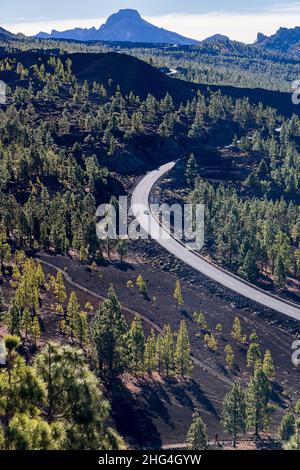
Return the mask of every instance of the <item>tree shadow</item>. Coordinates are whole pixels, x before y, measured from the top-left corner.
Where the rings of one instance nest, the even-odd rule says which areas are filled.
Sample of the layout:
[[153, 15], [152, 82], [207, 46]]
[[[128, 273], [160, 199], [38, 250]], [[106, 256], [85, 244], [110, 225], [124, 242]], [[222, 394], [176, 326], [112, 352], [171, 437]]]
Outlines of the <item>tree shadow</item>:
[[115, 421], [117, 430], [120, 434], [124, 436], [134, 448], [144, 449], [151, 448], [161, 448], [162, 442], [158, 431], [153, 421], [157, 415], [168, 422], [170, 418], [167, 410], [159, 393], [149, 385], [148, 386], [142, 385], [141, 392], [138, 396], [131, 392], [120, 382], [116, 385], [111, 397], [112, 416]]
[[284, 399], [282, 397], [283, 388], [279, 383], [275, 382], [273, 385], [271, 393], [271, 400], [278, 406], [283, 407], [281, 408], [286, 408], [286, 403]]
[[181, 315], [187, 319], [193, 322], [194, 321], [192, 316], [189, 314], [187, 310], [184, 309], [180, 311]]
[[133, 272], [135, 271], [135, 267], [129, 263], [124, 261], [123, 262], [119, 261], [117, 261], [112, 263], [113, 267], [120, 271], [125, 272], [131, 271]]
[[216, 409], [211, 400], [207, 397], [205, 393], [199, 385], [198, 383], [193, 380], [190, 385], [190, 390], [194, 397], [197, 401], [203, 408], [204, 406], [206, 410], [213, 415], [218, 419], [220, 418], [218, 410]]

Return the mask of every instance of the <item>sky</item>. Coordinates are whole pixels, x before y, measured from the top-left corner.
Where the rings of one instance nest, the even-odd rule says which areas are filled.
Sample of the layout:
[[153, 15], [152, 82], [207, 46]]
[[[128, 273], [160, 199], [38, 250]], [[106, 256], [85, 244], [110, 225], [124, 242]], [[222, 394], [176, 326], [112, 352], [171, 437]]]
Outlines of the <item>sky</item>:
[[136, 8], [146, 20], [160, 27], [174, 31], [186, 36], [200, 40], [217, 33], [227, 35], [232, 39], [250, 43], [255, 41], [258, 32], [270, 35], [275, 33], [279, 27], [291, 27], [300, 26], [300, 1], [262, 0], [243, 1], [239, 0], [211, 0], [207, 1], [197, 0], [109, 0], [85, 0], [84, 2], [76, 0], [52, 0], [48, 2], [41, 2], [41, 0], [1, 0], [1, 14], [0, 25], [14, 33], [21, 32], [28, 35], [33, 35], [41, 31], [50, 32], [53, 28], [60, 31], [76, 27], [98, 27], [105, 22], [108, 16], [122, 8]]

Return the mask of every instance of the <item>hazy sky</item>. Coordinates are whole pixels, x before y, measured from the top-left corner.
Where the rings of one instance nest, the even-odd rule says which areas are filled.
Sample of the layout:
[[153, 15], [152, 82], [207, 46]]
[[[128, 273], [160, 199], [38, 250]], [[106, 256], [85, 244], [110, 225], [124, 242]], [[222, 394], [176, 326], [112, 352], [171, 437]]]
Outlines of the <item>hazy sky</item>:
[[41, 0], [1, 0], [1, 26], [13, 32], [22, 32], [29, 35], [34, 34], [42, 30], [48, 32], [52, 29], [63, 30], [77, 26], [82, 27], [100, 26], [108, 16], [122, 8], [136, 8], [145, 19], [157, 25], [197, 39], [201, 39], [216, 33], [226, 34], [233, 39], [250, 42], [255, 40], [258, 31], [271, 35], [281, 26], [289, 27], [300, 26], [300, 1], [260, 0], [245, 1], [239, 0], [211, 0], [207, 1], [197, 0], [114, 0], [87, 0], [83, 1], [69, 0], [52, 0], [48, 2], [41, 2]]

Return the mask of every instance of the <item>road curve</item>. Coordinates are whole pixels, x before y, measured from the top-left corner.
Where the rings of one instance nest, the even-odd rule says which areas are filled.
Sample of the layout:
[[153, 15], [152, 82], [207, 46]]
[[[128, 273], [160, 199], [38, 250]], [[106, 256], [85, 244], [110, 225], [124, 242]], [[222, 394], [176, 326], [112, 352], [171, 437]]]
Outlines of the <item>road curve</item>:
[[300, 320], [300, 306], [291, 302], [286, 301], [264, 291], [251, 284], [244, 281], [231, 273], [208, 262], [196, 252], [191, 251], [178, 241], [171, 237], [167, 231], [161, 226], [151, 211], [149, 203], [150, 194], [153, 187], [161, 177], [162, 177], [175, 166], [175, 162], [170, 162], [151, 172], [144, 177], [137, 186], [132, 194], [131, 205], [133, 213], [141, 227], [148, 234], [170, 253], [188, 265], [204, 275], [225, 287], [255, 302], [296, 320]]

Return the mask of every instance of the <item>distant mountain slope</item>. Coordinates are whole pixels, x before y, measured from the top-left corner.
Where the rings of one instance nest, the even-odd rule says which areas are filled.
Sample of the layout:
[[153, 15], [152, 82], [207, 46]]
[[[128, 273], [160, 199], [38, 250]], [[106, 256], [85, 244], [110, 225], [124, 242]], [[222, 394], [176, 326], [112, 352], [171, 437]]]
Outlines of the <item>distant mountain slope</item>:
[[178, 103], [193, 98], [193, 94], [190, 83], [171, 78], [145, 62], [129, 55], [117, 53], [91, 54], [79, 54], [72, 54], [73, 71], [76, 77], [82, 80], [94, 81], [95, 80], [114, 91], [119, 84], [123, 94], [129, 94], [131, 91], [142, 98], [146, 98], [149, 93], [159, 99], [164, 97], [167, 92], [173, 97], [174, 101]]
[[[292, 104], [290, 93], [286, 93], [260, 89], [239, 88], [230, 86], [208, 85], [197, 84], [170, 77], [147, 63], [129, 55], [117, 53], [105, 53], [97, 54], [76, 53], [62, 55], [62, 60], [71, 59], [74, 74], [80, 81], [87, 80], [91, 85], [95, 81], [104, 85], [110, 94], [114, 94], [119, 84], [122, 94], [126, 95], [131, 92], [145, 99], [149, 93], [159, 99], [163, 98], [168, 92], [176, 104], [194, 99], [198, 90], [205, 94], [219, 90], [224, 94], [236, 99], [246, 97], [254, 104], [262, 103], [266, 106], [277, 108], [278, 112], [285, 116], [290, 116], [294, 113], [300, 115], [300, 107]], [[6, 57], [10, 57], [21, 63], [28, 68], [37, 62], [37, 55], [40, 62], [47, 66], [50, 55], [47, 51], [27, 51], [15, 53], [0, 52], [0, 60]], [[18, 84], [19, 76], [11, 71], [2, 72], [2, 77], [9, 85], [14, 87]]]
[[0, 27], [0, 40], [7, 40], [16, 39], [18, 36], [6, 30], [5, 29]]
[[198, 44], [198, 41], [184, 37], [176, 33], [168, 31], [162, 28], [157, 27], [144, 20], [136, 10], [128, 9], [124, 9], [110, 16], [105, 24], [98, 29], [94, 28], [87, 29], [75, 28], [76, 29], [60, 32], [54, 30], [49, 34], [41, 32], [35, 37], [42, 38], [69, 39], [84, 41], [92, 41], [96, 40], [103, 41], [132, 42], [155, 43], [160, 43], [184, 45]]
[[230, 42], [230, 38], [227, 36], [220, 34], [214, 34], [214, 35], [207, 38], [202, 41], [202, 43], [208, 43], [216, 41], [221, 42]]
[[285, 28], [281, 28], [273, 35], [269, 37], [266, 36], [261, 33], [258, 33], [257, 40], [255, 47], [257, 47], [275, 51], [291, 55], [295, 57], [300, 58], [300, 27], [290, 28], [292, 29]]

